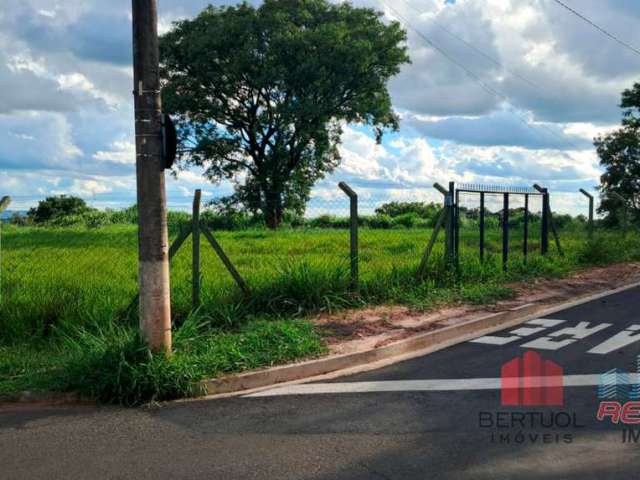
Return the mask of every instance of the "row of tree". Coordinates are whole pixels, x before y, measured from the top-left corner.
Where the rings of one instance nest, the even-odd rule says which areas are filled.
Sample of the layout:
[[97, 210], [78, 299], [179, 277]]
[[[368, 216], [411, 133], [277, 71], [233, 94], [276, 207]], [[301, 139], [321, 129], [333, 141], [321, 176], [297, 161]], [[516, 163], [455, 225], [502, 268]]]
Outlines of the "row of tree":
[[[24, 216], [16, 215], [10, 221], [18, 225], [28, 225], [62, 227], [76, 226], [99, 227], [111, 224], [138, 224], [138, 211], [136, 205], [120, 210], [110, 210], [102, 211], [88, 206], [84, 200], [73, 196], [60, 195], [48, 197], [41, 201]], [[372, 215], [360, 215], [359, 224], [364, 227], [380, 229], [405, 228], [430, 228], [434, 226], [440, 213], [442, 206], [434, 203], [412, 202], [395, 202], [383, 203]], [[245, 212], [225, 211], [217, 209], [205, 209], [201, 215], [202, 221], [215, 230], [239, 230], [264, 228], [265, 223], [262, 215]], [[292, 228], [349, 228], [350, 221], [348, 217], [328, 214], [312, 217], [307, 217], [287, 210], [283, 215], [282, 224]], [[170, 228], [174, 231], [191, 223], [191, 215], [186, 212], [169, 211], [168, 218]], [[479, 223], [480, 210], [460, 207], [460, 220], [463, 228], [468, 228]], [[558, 228], [583, 225], [587, 222], [584, 216], [556, 215], [554, 219]], [[524, 222], [524, 212], [523, 207], [509, 210], [509, 228], [521, 228]], [[500, 227], [502, 221], [501, 212], [485, 210], [485, 221], [488, 228]], [[540, 221], [540, 213], [530, 212], [529, 217], [532, 226]]]

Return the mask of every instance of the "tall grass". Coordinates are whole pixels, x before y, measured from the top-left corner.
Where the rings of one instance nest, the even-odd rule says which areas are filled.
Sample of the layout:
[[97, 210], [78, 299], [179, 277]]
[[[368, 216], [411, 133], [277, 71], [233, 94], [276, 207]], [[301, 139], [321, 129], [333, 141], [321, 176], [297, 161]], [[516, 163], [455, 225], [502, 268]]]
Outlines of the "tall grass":
[[[371, 303], [406, 301], [412, 297], [419, 303], [437, 289], [460, 285], [486, 283], [497, 284], [529, 276], [562, 275], [582, 265], [592, 265], [637, 259], [640, 254], [640, 241], [634, 236], [623, 237], [619, 232], [600, 232], [589, 242], [583, 231], [563, 232], [564, 257], [559, 256], [551, 244], [551, 255], [543, 257], [532, 247], [525, 266], [521, 251], [521, 240], [512, 237], [509, 270], [503, 273], [499, 252], [499, 236], [490, 233], [485, 261], [480, 262], [477, 250], [477, 235], [463, 238], [459, 268], [451, 269], [442, 263], [442, 246], [438, 245], [432, 254], [428, 277], [424, 283], [415, 282], [414, 273], [431, 232], [427, 229], [384, 230], [361, 229], [359, 258], [361, 286], [358, 296], [350, 292], [348, 232], [334, 229], [289, 229], [276, 232], [257, 230], [218, 233], [216, 237], [252, 290], [248, 297], [242, 294], [212, 249], [202, 240], [202, 313], [214, 327], [234, 327], [253, 315], [277, 315], [302, 316], [311, 312], [331, 310]], [[0, 294], [0, 339], [3, 343], [50, 336], [53, 328], [63, 330], [80, 326], [106, 326], [121, 317], [137, 293], [136, 227], [124, 225], [92, 229], [82, 227], [54, 228], [4, 227], [3, 234], [2, 280]], [[174, 318], [179, 325], [191, 311], [191, 245], [189, 239], [172, 262], [171, 273]]]

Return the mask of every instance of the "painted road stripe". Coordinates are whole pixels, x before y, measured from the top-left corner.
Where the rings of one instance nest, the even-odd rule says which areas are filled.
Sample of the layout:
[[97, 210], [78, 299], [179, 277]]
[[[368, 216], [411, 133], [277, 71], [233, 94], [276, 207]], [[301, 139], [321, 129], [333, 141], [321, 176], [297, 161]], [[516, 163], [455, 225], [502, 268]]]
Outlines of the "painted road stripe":
[[[477, 378], [475, 379], [441, 379], [386, 381], [330, 383], [296, 384], [280, 387], [246, 395], [244, 397], [263, 397], [293, 395], [337, 394], [352, 393], [388, 392], [427, 391], [446, 391], [497, 390], [501, 388], [501, 378]], [[562, 379], [564, 387], [586, 387], [599, 385], [603, 374], [588, 374], [586, 375], [565, 375]], [[527, 379], [527, 383], [530, 387], [543, 386], [556, 377], [522, 377]], [[618, 385], [626, 384], [631, 385], [640, 384], [639, 374], [629, 374], [627, 381], [618, 380]]]

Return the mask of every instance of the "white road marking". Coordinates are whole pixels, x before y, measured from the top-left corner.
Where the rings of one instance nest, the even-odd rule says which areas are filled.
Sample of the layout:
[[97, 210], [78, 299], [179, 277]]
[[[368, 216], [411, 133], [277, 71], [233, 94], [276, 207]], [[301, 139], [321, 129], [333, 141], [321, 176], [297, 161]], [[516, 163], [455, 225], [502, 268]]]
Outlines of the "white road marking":
[[569, 345], [576, 342], [578, 340], [574, 338], [567, 339], [560, 341], [554, 340], [549, 337], [542, 337], [521, 345], [522, 348], [534, 349], [539, 350], [549, 350], [554, 351]]
[[470, 340], [470, 343], [476, 343], [494, 345], [505, 345], [511, 342], [522, 339], [522, 337], [516, 335], [509, 337], [505, 337], [493, 336], [485, 336]]
[[536, 325], [537, 325], [549, 328], [554, 327], [566, 322], [565, 320], [549, 319], [536, 319], [526, 322], [527, 324]]
[[[579, 340], [586, 338], [611, 326], [613, 324], [604, 323], [589, 327], [589, 322], [579, 322], [576, 326], [564, 328], [560, 330], [550, 333], [547, 337], [542, 337], [521, 345], [522, 348], [549, 350], [555, 351]], [[572, 338], [559, 341], [555, 340], [551, 337], [559, 337], [562, 336], [569, 336]]]
[[[489, 335], [470, 340], [470, 343], [476, 343], [501, 346], [515, 341], [520, 340], [524, 337], [536, 334], [548, 328], [551, 328], [559, 325], [565, 322], [564, 320], [544, 319], [534, 319], [525, 323], [524, 326], [508, 332], [509, 336], [504, 337], [495, 335]], [[528, 327], [526, 326], [529, 325], [534, 326], [534, 328]]]
[[571, 327], [567, 327], [549, 334], [550, 337], [555, 337], [567, 335], [577, 339], [583, 339], [587, 337], [603, 330], [613, 325], [609, 323], [602, 323], [589, 328], [589, 322], [580, 321], [577, 326]]
[[533, 335], [540, 332], [544, 331], [547, 327], [522, 327], [510, 332], [514, 335], [517, 335], [523, 337]]
[[[439, 379], [417, 380], [380, 381], [358, 382], [330, 383], [296, 384], [270, 389], [246, 395], [244, 397], [263, 397], [295, 395], [339, 394], [354, 393], [389, 392], [428, 391], [463, 391], [486, 390], [499, 390], [501, 386], [501, 378], [476, 378], [474, 379]], [[564, 387], [578, 387], [599, 386], [602, 374], [589, 374], [587, 375], [564, 375], [562, 379]], [[546, 384], [555, 377], [526, 377], [530, 386], [541, 386]], [[629, 374], [628, 385], [640, 384], [639, 374]]]
[[640, 333], [632, 333], [638, 330], [639, 325], [631, 325], [630, 327], [607, 340], [588, 351], [588, 353], [595, 354], [607, 354], [636, 342], [640, 340]]

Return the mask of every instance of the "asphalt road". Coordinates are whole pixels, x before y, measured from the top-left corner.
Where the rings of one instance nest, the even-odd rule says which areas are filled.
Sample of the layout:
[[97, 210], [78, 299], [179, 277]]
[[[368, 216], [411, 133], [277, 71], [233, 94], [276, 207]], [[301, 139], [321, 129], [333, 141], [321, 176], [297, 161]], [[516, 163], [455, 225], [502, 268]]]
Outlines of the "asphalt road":
[[[0, 413], [0, 479], [150, 478], [267, 479], [534, 479], [635, 479], [640, 468], [640, 442], [624, 441], [623, 432], [640, 432], [640, 426], [613, 424], [608, 417], [598, 421], [600, 375], [615, 368], [636, 372], [640, 335], [640, 289], [633, 289], [557, 313], [544, 321], [531, 323], [385, 368], [325, 382], [272, 390], [257, 396], [171, 404], [157, 408], [132, 410], [86, 407], [40, 408], [22, 405]], [[526, 352], [536, 352], [565, 371], [562, 405], [501, 405], [501, 366]], [[629, 392], [623, 389], [614, 391], [623, 396]], [[623, 405], [629, 398], [617, 398]]]

